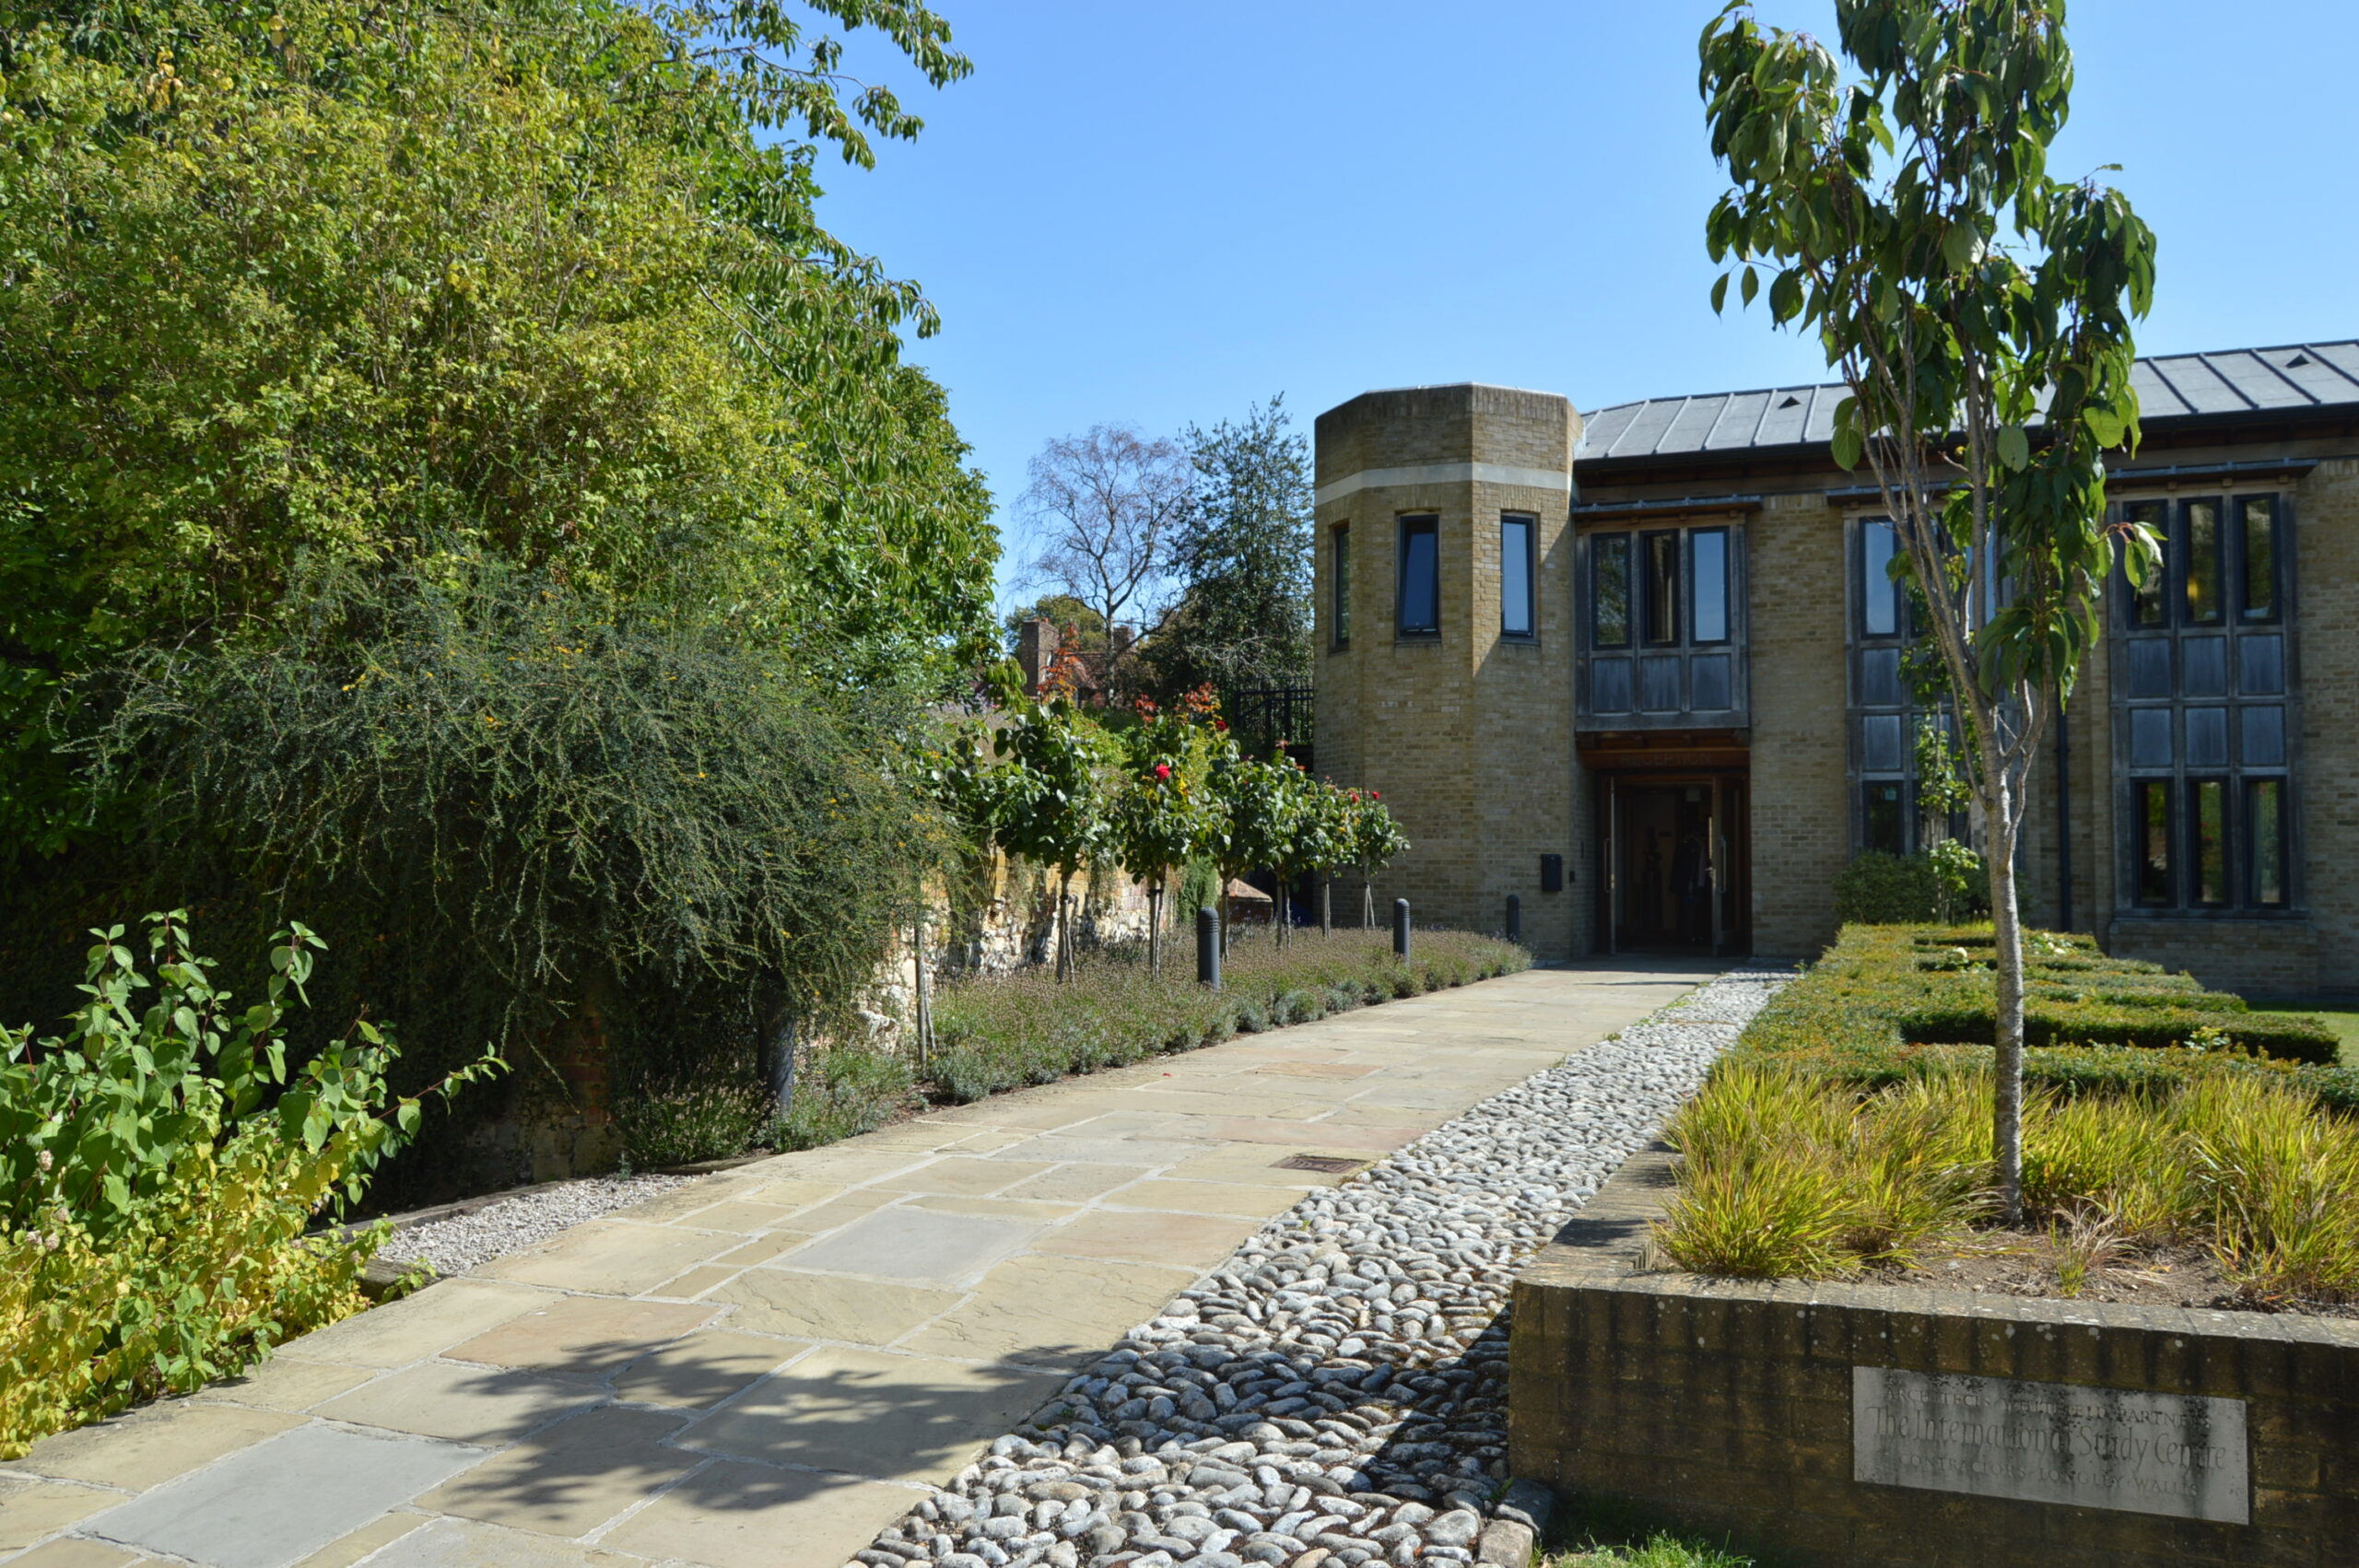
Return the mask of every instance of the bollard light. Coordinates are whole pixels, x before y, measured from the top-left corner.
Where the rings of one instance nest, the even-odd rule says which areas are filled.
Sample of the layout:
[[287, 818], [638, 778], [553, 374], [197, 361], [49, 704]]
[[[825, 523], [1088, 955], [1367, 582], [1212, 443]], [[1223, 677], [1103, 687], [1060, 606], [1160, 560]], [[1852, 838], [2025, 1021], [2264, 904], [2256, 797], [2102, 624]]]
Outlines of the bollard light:
[[1201, 984], [1214, 990], [1220, 990], [1222, 983], [1218, 913], [1212, 907], [1200, 907], [1196, 919], [1198, 980]]
[[1396, 898], [1393, 905], [1393, 949], [1396, 955], [1406, 961], [1411, 955], [1411, 916], [1409, 901], [1405, 898]]

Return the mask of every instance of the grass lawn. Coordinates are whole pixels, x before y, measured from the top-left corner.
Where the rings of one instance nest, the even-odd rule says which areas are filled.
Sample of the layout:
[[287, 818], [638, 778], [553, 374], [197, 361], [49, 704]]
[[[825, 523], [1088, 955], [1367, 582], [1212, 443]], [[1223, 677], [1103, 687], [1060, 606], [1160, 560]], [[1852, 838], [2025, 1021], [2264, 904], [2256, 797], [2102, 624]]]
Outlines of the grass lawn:
[[1668, 1536], [1658, 1536], [1643, 1546], [1608, 1548], [1597, 1552], [1553, 1556], [1546, 1561], [1546, 1568], [1755, 1568], [1754, 1559], [1733, 1555], [1709, 1546], [1695, 1546]]
[[2340, 1012], [2306, 1009], [2338, 1033], [2341, 1042], [2340, 1061], [2345, 1066], [2359, 1067], [2359, 1012]]

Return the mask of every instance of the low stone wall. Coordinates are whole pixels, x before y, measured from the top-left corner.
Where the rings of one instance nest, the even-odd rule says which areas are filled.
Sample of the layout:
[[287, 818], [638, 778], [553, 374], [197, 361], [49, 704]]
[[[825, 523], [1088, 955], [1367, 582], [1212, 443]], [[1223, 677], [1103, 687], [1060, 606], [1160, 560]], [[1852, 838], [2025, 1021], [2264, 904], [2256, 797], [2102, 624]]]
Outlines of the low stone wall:
[[1671, 1186], [1671, 1155], [1660, 1147], [1634, 1158], [1519, 1279], [1514, 1296], [1509, 1419], [1511, 1472], [1573, 1497], [1608, 1498], [1809, 1568], [2247, 1568], [2359, 1563], [2359, 1321], [2059, 1302], [1858, 1285], [1721, 1281], [1653, 1269], [1646, 1235]]

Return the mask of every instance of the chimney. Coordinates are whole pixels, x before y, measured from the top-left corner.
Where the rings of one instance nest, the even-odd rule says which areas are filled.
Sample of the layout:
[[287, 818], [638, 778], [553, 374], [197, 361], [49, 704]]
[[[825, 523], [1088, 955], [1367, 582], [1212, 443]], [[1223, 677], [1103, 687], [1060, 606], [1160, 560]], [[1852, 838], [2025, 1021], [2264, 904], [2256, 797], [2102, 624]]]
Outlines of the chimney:
[[1118, 661], [1128, 653], [1136, 639], [1137, 634], [1135, 628], [1127, 625], [1117, 625], [1112, 628], [1110, 641], [1112, 661]]
[[1022, 673], [1027, 694], [1038, 696], [1046, 676], [1054, 666], [1061, 638], [1055, 624], [1044, 618], [1036, 617], [1021, 623], [1018, 631], [1017, 660]]

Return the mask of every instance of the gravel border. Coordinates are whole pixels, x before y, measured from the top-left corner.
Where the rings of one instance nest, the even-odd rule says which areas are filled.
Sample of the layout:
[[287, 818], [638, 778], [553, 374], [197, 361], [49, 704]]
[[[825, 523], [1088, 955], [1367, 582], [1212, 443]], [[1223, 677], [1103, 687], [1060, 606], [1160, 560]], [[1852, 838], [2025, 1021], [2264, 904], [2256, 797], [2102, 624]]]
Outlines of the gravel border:
[[1315, 1192], [1266, 1224], [1226, 1263], [1064, 1387], [1061, 1395], [854, 1558], [870, 1568], [1117, 1565], [1240, 1568], [1246, 1562], [1356, 1568], [1365, 1563], [1471, 1562], [1506, 1490], [1507, 1308], [1515, 1271], [1656, 1129], [1791, 972], [1739, 969], [1461, 1116], [1338, 1188]]
[[453, 1216], [397, 1229], [377, 1256], [399, 1263], [425, 1261], [440, 1276], [456, 1275], [551, 1238], [570, 1226], [629, 1206], [698, 1178], [689, 1176], [643, 1175], [598, 1177], [552, 1184]]

